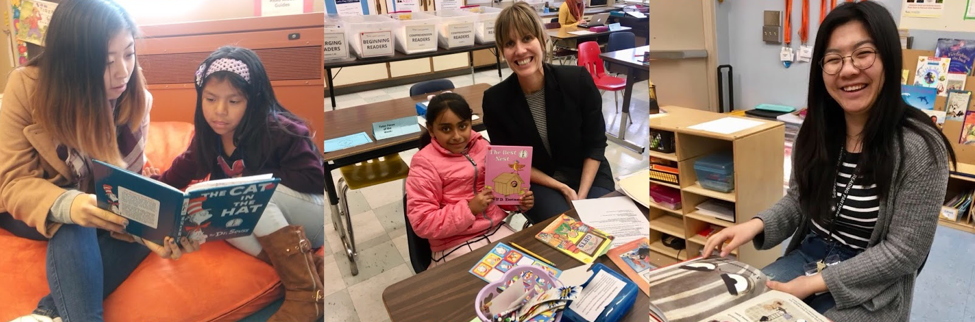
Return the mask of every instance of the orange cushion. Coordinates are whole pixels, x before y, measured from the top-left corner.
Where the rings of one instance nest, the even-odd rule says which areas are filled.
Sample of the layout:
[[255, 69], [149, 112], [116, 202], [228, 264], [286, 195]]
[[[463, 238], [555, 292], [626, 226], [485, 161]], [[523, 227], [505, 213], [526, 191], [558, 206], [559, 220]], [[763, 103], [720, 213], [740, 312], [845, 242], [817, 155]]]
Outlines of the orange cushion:
[[[105, 303], [104, 318], [109, 321], [236, 321], [257, 311], [283, 296], [279, 279], [272, 267], [234, 248], [224, 241], [205, 243], [199, 252], [186, 255], [177, 261], [162, 259], [151, 253], [118, 289], [109, 296]], [[46, 242], [15, 237], [5, 230], [0, 230], [0, 276], [6, 277], [0, 285], [0, 321], [7, 321], [32, 311], [41, 297], [49, 293], [45, 272]], [[149, 161], [162, 170], [169, 167], [173, 159], [185, 150], [192, 136], [193, 127], [190, 123], [161, 122], [150, 124], [146, 154]]]
[[145, 150], [147, 164], [157, 168], [162, 172], [169, 169], [174, 159], [185, 151], [189, 145], [194, 135], [194, 127], [192, 123], [178, 122], [151, 122], [149, 128]]

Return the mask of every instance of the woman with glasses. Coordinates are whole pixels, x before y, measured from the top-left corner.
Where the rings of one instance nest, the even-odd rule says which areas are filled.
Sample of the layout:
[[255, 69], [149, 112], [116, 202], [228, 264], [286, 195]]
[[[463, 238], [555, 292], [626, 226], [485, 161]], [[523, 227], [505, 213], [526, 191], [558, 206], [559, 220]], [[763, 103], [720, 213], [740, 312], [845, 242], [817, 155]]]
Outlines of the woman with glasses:
[[722, 256], [751, 240], [757, 249], [770, 249], [792, 236], [785, 255], [762, 270], [769, 278], [768, 287], [794, 295], [834, 321], [908, 321], [916, 276], [931, 247], [937, 224], [937, 214], [946, 191], [949, 161], [955, 159], [951, 144], [924, 113], [906, 104], [901, 97], [899, 80], [902, 67], [902, 56], [896, 25], [888, 10], [872, 1], [844, 3], [828, 14], [819, 29], [815, 44], [808, 91], [808, 113], [795, 144], [792, 176], [787, 194], [779, 202], [749, 221], [724, 230], [710, 237], [704, 248], [705, 255], [719, 248]]

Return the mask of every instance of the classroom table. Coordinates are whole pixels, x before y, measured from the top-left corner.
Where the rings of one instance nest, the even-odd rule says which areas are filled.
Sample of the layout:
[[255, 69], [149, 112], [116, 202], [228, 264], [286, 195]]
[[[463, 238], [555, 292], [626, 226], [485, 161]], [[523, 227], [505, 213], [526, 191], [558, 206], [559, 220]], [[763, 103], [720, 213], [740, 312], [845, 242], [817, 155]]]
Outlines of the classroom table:
[[473, 83], [477, 83], [474, 77], [474, 69], [473, 52], [479, 50], [488, 49], [496, 56], [496, 67], [500, 78], [504, 77], [502, 75], [499, 54], [494, 42], [486, 44], [476, 44], [472, 46], [462, 47], [449, 49], [439, 48], [436, 51], [412, 54], [404, 54], [398, 51], [392, 56], [368, 58], [364, 58], [345, 61], [328, 61], [324, 63], [324, 68], [326, 72], [326, 84], [328, 88], [328, 96], [330, 97], [332, 109], [334, 112], [336, 105], [334, 90], [332, 69], [337, 68], [356, 66], [380, 63], [386, 63], [407, 60], [447, 55], [468, 52], [469, 64]]
[[[499, 242], [495, 242], [443, 264], [391, 285], [383, 291], [383, 301], [392, 322], [435, 321], [468, 322], [475, 318], [474, 303], [476, 294], [488, 284], [468, 271], [488, 252]], [[556, 218], [552, 218], [516, 233], [499, 241], [510, 245], [513, 242], [555, 263], [557, 268], [563, 271], [583, 264], [538, 240], [533, 237]], [[648, 321], [649, 297], [641, 290], [634, 305], [622, 321]], [[597, 261], [621, 273], [618, 266], [606, 257], [602, 257]], [[613, 192], [603, 197], [623, 196], [620, 192]], [[567, 215], [578, 218], [578, 214], [574, 210], [570, 210]], [[638, 205], [642, 212], [649, 217], [649, 210]]]
[[[325, 189], [332, 215], [338, 213], [339, 196], [333, 180], [331, 170], [418, 147], [420, 135], [425, 130], [421, 125], [420, 132], [379, 140], [372, 134], [372, 123], [417, 115], [414, 103], [427, 101], [427, 95], [439, 93], [432, 93], [391, 100], [325, 112], [324, 128], [328, 129], [324, 134], [324, 141], [361, 132], [367, 133], [373, 142], [345, 149], [324, 153], [324, 161]], [[484, 92], [491, 86], [483, 83], [450, 90], [464, 97], [476, 115], [482, 115], [481, 105]], [[349, 234], [349, 245], [345, 248], [348, 254], [356, 254], [354, 235], [352, 226], [350, 222], [345, 227]], [[472, 121], [472, 128], [476, 131], [484, 130], [482, 119]]]
[[627, 68], [626, 87], [625, 85], [623, 104], [618, 134], [606, 133], [609, 140], [642, 154], [644, 151], [645, 147], [637, 143], [630, 142], [625, 139], [626, 127], [629, 117], [629, 110], [634, 83], [649, 79], [649, 65], [643, 62], [644, 53], [649, 52], [649, 46], [635, 47], [637, 48], [625, 49], [601, 54], [600, 56], [606, 63], [622, 65]]
[[564, 27], [552, 29], [547, 29], [546, 32], [550, 39], [547, 43], [547, 53], [546, 62], [551, 63], [553, 58], [554, 47], [561, 41], [575, 40], [578, 42], [587, 40], [610, 34], [614, 32], [631, 30], [633, 28], [627, 27], [622, 27], [618, 30], [609, 30], [598, 32], [593, 32], [580, 35], [571, 33], [573, 32], [582, 31], [589, 31], [589, 29], [575, 26], [570, 27]]

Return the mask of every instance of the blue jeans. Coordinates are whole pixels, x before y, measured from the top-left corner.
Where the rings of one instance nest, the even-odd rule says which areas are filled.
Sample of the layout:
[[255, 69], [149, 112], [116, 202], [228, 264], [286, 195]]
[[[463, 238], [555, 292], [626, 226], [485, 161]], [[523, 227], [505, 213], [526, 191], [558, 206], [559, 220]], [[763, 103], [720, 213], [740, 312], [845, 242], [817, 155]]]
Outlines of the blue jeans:
[[[47, 277], [51, 293], [40, 300], [34, 313], [51, 317], [60, 317], [66, 322], [91, 321], [103, 321], [103, 300], [117, 288], [134, 270], [151, 251], [143, 245], [118, 240], [110, 236], [108, 232], [71, 224], [62, 225], [48, 242], [46, 261]], [[44, 240], [43, 236], [21, 222], [10, 218], [8, 214], [1, 214], [0, 219], [0, 226], [18, 236], [26, 238]]]
[[[857, 256], [860, 252], [838, 242], [828, 242], [814, 233], [810, 233], [804, 238], [799, 247], [786, 255], [777, 259], [776, 261], [762, 269], [762, 272], [774, 281], [785, 283], [805, 274], [803, 266], [807, 263], [814, 263], [824, 259], [830, 255], [838, 255], [841, 261]], [[817, 295], [812, 295], [802, 300], [821, 314], [836, 306], [835, 301], [830, 292]]]
[[[554, 189], [537, 184], [532, 184], [529, 189], [534, 193], [535, 203], [533, 208], [525, 213], [526, 217], [533, 225], [563, 213], [569, 210], [570, 206], [562, 193]], [[602, 187], [592, 186], [585, 199], [599, 198], [613, 191]]]

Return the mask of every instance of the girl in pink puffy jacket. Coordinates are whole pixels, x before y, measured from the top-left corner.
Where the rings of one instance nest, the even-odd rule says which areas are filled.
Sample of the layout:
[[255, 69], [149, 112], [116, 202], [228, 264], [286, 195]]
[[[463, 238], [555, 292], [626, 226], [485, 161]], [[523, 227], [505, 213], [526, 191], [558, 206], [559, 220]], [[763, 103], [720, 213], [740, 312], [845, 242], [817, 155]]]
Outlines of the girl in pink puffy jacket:
[[[483, 162], [489, 143], [478, 133], [471, 130], [473, 112], [462, 96], [454, 93], [443, 93], [435, 97], [429, 102], [426, 117], [426, 130], [421, 139], [421, 149], [412, 159], [410, 172], [406, 181], [407, 203], [407, 215], [417, 236], [429, 240], [432, 252], [431, 268], [509, 235], [515, 232], [503, 221], [508, 215], [500, 206], [493, 204], [493, 194], [490, 189], [485, 189], [485, 170]], [[521, 198], [521, 205], [508, 210], [528, 211], [535, 204], [533, 195], [530, 191]]]

